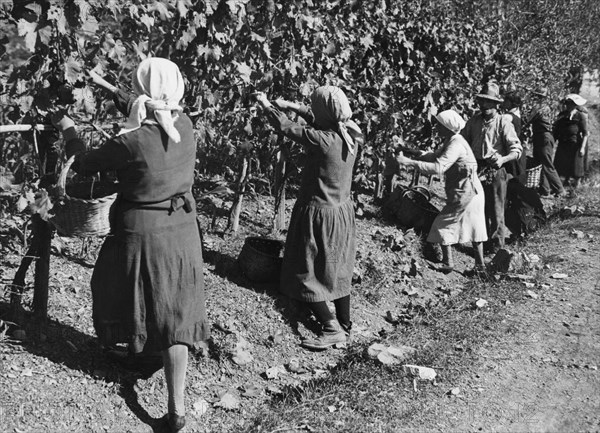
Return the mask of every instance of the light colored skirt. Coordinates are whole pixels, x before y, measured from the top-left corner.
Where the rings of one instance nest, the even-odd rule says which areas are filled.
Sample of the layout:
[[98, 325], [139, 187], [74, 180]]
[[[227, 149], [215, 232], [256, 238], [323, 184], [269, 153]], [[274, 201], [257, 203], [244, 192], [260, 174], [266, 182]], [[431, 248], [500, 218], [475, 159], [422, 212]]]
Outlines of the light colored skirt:
[[434, 221], [427, 239], [428, 242], [437, 243], [444, 245], [450, 245], [462, 243], [483, 242], [488, 240], [485, 222], [484, 203], [485, 205], [484, 195], [481, 189], [469, 202], [466, 206], [455, 203], [449, 203], [444, 207]]

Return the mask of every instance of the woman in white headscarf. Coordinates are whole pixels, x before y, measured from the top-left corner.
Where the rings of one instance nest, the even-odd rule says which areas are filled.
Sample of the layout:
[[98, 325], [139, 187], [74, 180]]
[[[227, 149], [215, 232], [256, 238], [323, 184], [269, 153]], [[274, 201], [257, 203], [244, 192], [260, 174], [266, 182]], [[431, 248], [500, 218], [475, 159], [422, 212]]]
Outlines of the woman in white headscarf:
[[[357, 124], [351, 120], [352, 113], [347, 97], [339, 87], [323, 86], [316, 89], [311, 96], [311, 108], [279, 99], [271, 104], [263, 93], [257, 94], [257, 99], [272, 126], [283, 135], [304, 146], [306, 158], [302, 172], [301, 185], [291, 218], [287, 236], [282, 268], [280, 291], [292, 298], [306, 303], [322, 326], [322, 332], [317, 338], [304, 338], [301, 345], [307, 349], [322, 350], [346, 342], [350, 332], [350, 290], [356, 251], [356, 233], [354, 207], [351, 196], [352, 171], [358, 147], [362, 142], [363, 136]], [[302, 116], [309, 124], [302, 124], [291, 121], [279, 109], [288, 109]], [[335, 318], [327, 306], [327, 301], [334, 301], [336, 312]]]
[[412, 166], [426, 174], [436, 174], [445, 178], [446, 204], [434, 221], [427, 239], [428, 242], [441, 244], [443, 255], [443, 265], [440, 270], [444, 272], [451, 272], [454, 268], [451, 246], [458, 243], [472, 243], [475, 251], [475, 272], [484, 271], [483, 242], [487, 240], [487, 236], [484, 215], [484, 196], [482, 186], [477, 175], [477, 163], [473, 153], [468, 143], [460, 134], [465, 124], [461, 116], [453, 110], [446, 110], [436, 116], [437, 121], [436, 128], [438, 133], [444, 140], [443, 146], [435, 152], [422, 155], [418, 161], [407, 158], [400, 153], [397, 158], [398, 164], [406, 166]]
[[588, 155], [588, 139], [589, 135], [587, 110], [584, 106], [587, 101], [577, 94], [568, 94], [564, 100], [565, 109], [559, 114], [553, 125], [553, 135], [557, 143], [556, 152], [554, 158], [554, 163], [556, 170], [560, 176], [564, 178], [564, 186], [568, 185], [572, 178], [574, 182], [574, 188], [578, 186], [581, 180], [585, 176], [587, 153]]
[[141, 62], [133, 77], [134, 96], [127, 98], [115, 88], [111, 89], [121, 100], [121, 109], [129, 114], [127, 122], [117, 136], [109, 140], [98, 149], [86, 151], [85, 145], [77, 136], [73, 121], [66, 116], [53, 121], [65, 136], [67, 157], [77, 155], [73, 167], [78, 173], [86, 175], [101, 171], [116, 170], [119, 182], [120, 194], [115, 205], [111, 235], [107, 237], [100, 251], [91, 280], [94, 326], [101, 343], [106, 347], [127, 342], [130, 354], [160, 351], [168, 389], [168, 413], [159, 421], [165, 431], [178, 431], [185, 425], [184, 390], [189, 346], [208, 337], [209, 329], [205, 308], [201, 243], [196, 220], [196, 206], [191, 192], [196, 156], [196, 144], [190, 119], [184, 115], [179, 104], [184, 92], [184, 82], [178, 67], [168, 59], [150, 58]]

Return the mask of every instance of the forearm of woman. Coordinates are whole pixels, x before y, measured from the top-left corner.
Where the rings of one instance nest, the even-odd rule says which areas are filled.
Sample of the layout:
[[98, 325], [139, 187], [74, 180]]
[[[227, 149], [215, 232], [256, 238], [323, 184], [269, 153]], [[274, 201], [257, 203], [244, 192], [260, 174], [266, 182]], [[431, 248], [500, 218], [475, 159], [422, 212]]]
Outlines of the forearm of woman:
[[421, 173], [429, 175], [438, 175], [443, 173], [440, 162], [434, 161], [436, 162], [420, 161], [412, 161], [412, 165], [420, 171]]
[[435, 152], [428, 152], [419, 156], [418, 159], [419, 161], [430, 162], [435, 162], [437, 158], [437, 154], [436, 156]]
[[276, 131], [281, 133], [287, 137], [301, 144], [308, 144], [305, 132], [305, 127], [297, 123], [292, 121], [283, 113], [274, 107], [271, 107], [265, 110], [266, 118]]
[[583, 137], [582, 142], [580, 149], [580, 154], [582, 154], [582, 155], [586, 152], [588, 140], [588, 136], [587, 135]]
[[92, 175], [100, 171], [115, 170], [121, 169], [125, 167], [130, 159], [130, 154], [126, 146], [111, 139], [97, 149], [87, 151], [84, 142], [76, 136], [67, 140], [67, 129], [64, 132], [66, 142], [65, 151], [67, 158], [76, 155], [75, 160], [72, 166], [73, 170], [79, 174], [84, 175]]

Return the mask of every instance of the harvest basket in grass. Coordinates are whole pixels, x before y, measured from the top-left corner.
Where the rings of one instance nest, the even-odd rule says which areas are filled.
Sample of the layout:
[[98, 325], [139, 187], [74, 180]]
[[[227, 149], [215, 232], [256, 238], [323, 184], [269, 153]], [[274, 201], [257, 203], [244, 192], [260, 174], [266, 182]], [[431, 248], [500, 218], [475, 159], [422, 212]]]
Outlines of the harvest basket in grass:
[[537, 163], [535, 159], [528, 157], [526, 163], [526, 187], [529, 188], [536, 189], [540, 186], [541, 177], [542, 165]]
[[56, 228], [59, 235], [70, 237], [101, 236], [109, 234], [110, 230], [110, 215], [112, 207], [117, 197], [116, 184], [104, 181], [86, 179], [82, 181], [73, 182], [67, 185], [67, 176], [70, 168], [74, 161], [74, 155], [65, 164], [60, 174], [57, 185], [58, 199], [52, 209], [54, 216], [49, 220]]
[[271, 282], [277, 282], [280, 276], [282, 261], [280, 255], [285, 243], [281, 241], [267, 238], [253, 237], [247, 237], [237, 260], [241, 270], [245, 277], [252, 281], [264, 283]]
[[413, 228], [418, 233], [428, 233], [435, 219], [440, 211], [430, 202], [431, 198], [431, 194], [427, 188], [420, 186], [407, 187], [398, 185], [384, 205], [383, 210], [384, 216], [394, 221], [401, 226], [405, 228]]

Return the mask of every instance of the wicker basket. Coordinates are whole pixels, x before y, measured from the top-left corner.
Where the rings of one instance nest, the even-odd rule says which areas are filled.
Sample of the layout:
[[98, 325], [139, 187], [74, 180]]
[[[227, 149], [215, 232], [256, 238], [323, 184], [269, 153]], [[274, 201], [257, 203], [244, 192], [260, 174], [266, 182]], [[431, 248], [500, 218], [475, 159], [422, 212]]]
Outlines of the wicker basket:
[[413, 228], [418, 233], [428, 233], [439, 211], [434, 205], [430, 203], [431, 195], [427, 188], [421, 186], [407, 187], [399, 185], [394, 191], [384, 205], [383, 210], [384, 216], [392, 220], [404, 228]]
[[54, 225], [61, 236], [72, 237], [101, 236], [109, 234], [110, 230], [110, 215], [111, 209], [117, 197], [117, 192], [98, 198], [93, 198], [94, 192], [94, 187], [102, 184], [99, 182], [94, 182], [76, 185], [80, 190], [82, 186], [89, 190], [91, 198], [87, 199], [72, 197], [67, 194], [66, 180], [68, 172], [74, 160], [74, 156], [67, 161], [60, 174], [57, 185], [59, 199], [52, 209], [54, 215], [49, 221]]
[[531, 158], [527, 158], [526, 178], [526, 182], [525, 186], [532, 189], [536, 189], [540, 186], [541, 177], [542, 165], [537, 163], [536, 161]]
[[285, 243], [281, 241], [273, 239], [256, 237], [247, 237], [238, 259], [239, 266], [242, 272], [247, 279], [255, 282], [265, 283], [270, 282], [277, 282], [280, 276], [282, 260], [280, 255]]

